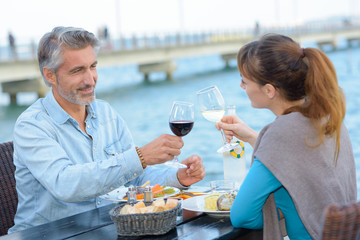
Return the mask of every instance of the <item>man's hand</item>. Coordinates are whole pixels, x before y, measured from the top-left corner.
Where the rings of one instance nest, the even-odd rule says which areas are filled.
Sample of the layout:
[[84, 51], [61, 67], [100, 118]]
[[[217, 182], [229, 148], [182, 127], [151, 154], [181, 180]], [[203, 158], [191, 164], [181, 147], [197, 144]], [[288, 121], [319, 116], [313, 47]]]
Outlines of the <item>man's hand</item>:
[[189, 186], [197, 182], [198, 182], [204, 178], [206, 172], [202, 160], [199, 156], [195, 155], [192, 155], [180, 163], [187, 165], [187, 168], [180, 168], [177, 173], [177, 176], [180, 183], [185, 186]]
[[151, 165], [160, 164], [173, 159], [175, 156], [180, 155], [181, 151], [180, 150], [184, 145], [183, 141], [180, 137], [172, 135], [167, 134], [163, 134], [148, 144], [140, 148], [139, 148], [144, 158], [144, 160], [147, 165]]

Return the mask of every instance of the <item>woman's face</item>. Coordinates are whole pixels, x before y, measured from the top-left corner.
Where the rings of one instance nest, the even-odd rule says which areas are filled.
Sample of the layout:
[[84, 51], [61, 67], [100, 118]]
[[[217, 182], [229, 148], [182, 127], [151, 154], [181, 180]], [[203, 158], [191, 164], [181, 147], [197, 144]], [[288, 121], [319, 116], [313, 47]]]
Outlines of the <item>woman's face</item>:
[[244, 89], [251, 102], [251, 106], [255, 108], [267, 108], [269, 104], [269, 99], [265, 92], [265, 86], [263, 86], [243, 76], [242, 77], [240, 87]]

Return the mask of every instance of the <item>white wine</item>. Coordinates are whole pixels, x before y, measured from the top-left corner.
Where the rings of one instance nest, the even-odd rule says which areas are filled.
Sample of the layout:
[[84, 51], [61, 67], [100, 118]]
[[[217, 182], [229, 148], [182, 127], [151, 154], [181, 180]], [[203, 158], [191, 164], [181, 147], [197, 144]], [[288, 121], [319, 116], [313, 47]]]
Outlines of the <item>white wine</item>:
[[225, 114], [225, 110], [219, 109], [221, 110], [217, 110], [201, 111], [201, 112], [205, 119], [209, 120], [207, 121], [215, 122], [219, 122], [224, 115]]

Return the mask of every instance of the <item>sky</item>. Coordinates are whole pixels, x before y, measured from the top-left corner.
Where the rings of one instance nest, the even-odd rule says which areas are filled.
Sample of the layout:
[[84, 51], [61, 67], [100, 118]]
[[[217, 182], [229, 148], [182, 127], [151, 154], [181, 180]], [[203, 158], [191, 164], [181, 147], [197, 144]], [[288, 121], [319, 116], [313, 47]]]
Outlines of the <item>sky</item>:
[[322, 19], [334, 16], [341, 16], [360, 15], [360, 0], [234, 0], [59, 0], [0, 0], [0, 45], [7, 45], [7, 35], [10, 30], [19, 42], [28, 42], [33, 41], [37, 43], [43, 34], [50, 31], [56, 26], [68, 26], [81, 27], [96, 34], [100, 28], [107, 26], [111, 37], [125, 36], [164, 33], [181, 31], [186, 32], [228, 30], [243, 28], [248, 28], [254, 26], [257, 20], [261, 26], [300, 24], [305, 21]]

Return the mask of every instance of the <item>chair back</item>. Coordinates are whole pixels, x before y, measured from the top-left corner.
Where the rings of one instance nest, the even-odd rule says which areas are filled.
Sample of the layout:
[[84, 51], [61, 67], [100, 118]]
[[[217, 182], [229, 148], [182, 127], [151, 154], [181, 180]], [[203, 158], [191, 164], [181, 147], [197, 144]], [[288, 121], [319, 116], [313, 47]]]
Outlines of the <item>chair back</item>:
[[8, 229], [14, 225], [14, 219], [17, 207], [18, 197], [16, 189], [15, 178], [15, 166], [13, 162], [13, 142], [0, 143], [0, 236], [7, 234]]
[[360, 202], [356, 203], [352, 203], [345, 205], [330, 204], [325, 211], [322, 229], [321, 236], [321, 240], [351, 240], [360, 239]]

